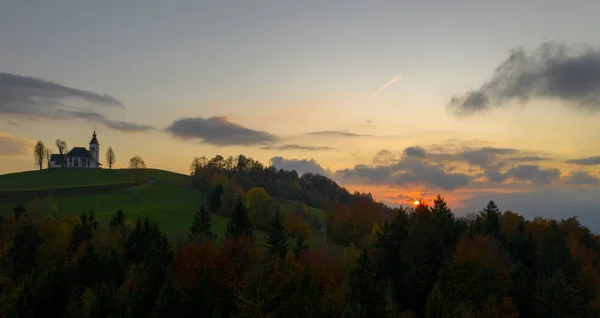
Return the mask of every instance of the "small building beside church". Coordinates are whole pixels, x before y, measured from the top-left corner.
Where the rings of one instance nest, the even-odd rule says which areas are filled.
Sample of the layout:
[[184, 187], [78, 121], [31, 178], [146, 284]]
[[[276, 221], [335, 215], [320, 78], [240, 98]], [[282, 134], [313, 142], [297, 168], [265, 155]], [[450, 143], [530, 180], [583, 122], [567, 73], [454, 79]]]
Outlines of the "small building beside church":
[[58, 154], [53, 154], [50, 159], [49, 168], [59, 168], [63, 167], [76, 168], [100, 168], [101, 165], [99, 161], [99, 145], [96, 133], [94, 128], [93, 136], [89, 144], [89, 149], [82, 147], [74, 147], [65, 154], [62, 155]]

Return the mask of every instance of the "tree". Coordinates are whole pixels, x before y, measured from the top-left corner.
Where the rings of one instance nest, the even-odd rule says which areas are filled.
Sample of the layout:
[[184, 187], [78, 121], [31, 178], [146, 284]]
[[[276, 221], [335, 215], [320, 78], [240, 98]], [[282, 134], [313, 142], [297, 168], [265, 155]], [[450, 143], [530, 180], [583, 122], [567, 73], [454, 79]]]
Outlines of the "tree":
[[22, 215], [22, 214], [26, 212], [26, 210], [24, 206], [20, 202], [14, 207], [13, 208], [13, 214], [16, 220], [17, 219]]
[[130, 159], [128, 169], [141, 169], [146, 168], [146, 165], [144, 161], [141, 157], [137, 155], [131, 158]]
[[55, 142], [55, 144], [61, 156], [65, 154], [66, 152], [67, 147], [67, 143], [64, 140], [58, 139]]
[[238, 199], [234, 208], [233, 214], [227, 226], [226, 237], [231, 237], [246, 236], [249, 240], [254, 240], [254, 227], [250, 219], [246, 209], [241, 199]]
[[36, 164], [39, 168], [39, 170], [42, 170], [43, 166], [43, 162], [45, 157], [45, 149], [46, 149], [44, 144], [42, 141], [38, 141], [34, 147], [34, 159]]
[[188, 236], [189, 240], [195, 240], [200, 243], [205, 240], [214, 241], [218, 236], [212, 232], [212, 221], [210, 213], [203, 204], [196, 212], [194, 216], [193, 224], [190, 228], [190, 232]]
[[284, 217], [282, 212], [279, 209], [275, 214], [272, 221], [271, 227], [267, 234], [267, 252], [269, 255], [278, 256], [284, 258], [289, 248], [289, 240], [286, 228]]
[[109, 230], [112, 231], [124, 224], [125, 220], [125, 216], [123, 212], [119, 209], [116, 213], [111, 219], [109, 223]]
[[388, 317], [388, 312], [384, 285], [381, 279], [377, 277], [376, 268], [377, 264], [371, 258], [367, 250], [363, 250], [358, 260], [358, 266], [352, 272], [349, 279], [349, 284], [350, 290], [347, 296], [349, 305], [360, 307], [365, 311], [366, 317]]
[[218, 213], [219, 209], [221, 206], [221, 196], [223, 195], [224, 191], [222, 184], [218, 184], [214, 189], [211, 196], [209, 204], [210, 212], [216, 214]]
[[[112, 167], [116, 161], [116, 157], [112, 147], [109, 146], [106, 153], [106, 158], [109, 169], [112, 169]], [[131, 160], [130, 163], [131, 165]]]
[[47, 168], [50, 168], [50, 161], [52, 154], [52, 150], [50, 148], [46, 148], [44, 152], [44, 155], [46, 160]]

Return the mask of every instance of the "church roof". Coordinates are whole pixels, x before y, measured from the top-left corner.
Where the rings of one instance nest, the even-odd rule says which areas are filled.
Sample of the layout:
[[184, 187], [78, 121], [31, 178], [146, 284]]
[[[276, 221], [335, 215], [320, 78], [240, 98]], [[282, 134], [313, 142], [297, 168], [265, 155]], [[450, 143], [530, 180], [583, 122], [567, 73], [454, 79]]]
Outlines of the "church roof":
[[74, 147], [67, 153], [66, 157], [69, 157], [92, 158], [91, 154], [89, 152], [86, 148], [82, 147]]
[[90, 142], [90, 144], [98, 144], [98, 141], [97, 140], [95, 131], [94, 130], [93, 136]]
[[50, 160], [50, 161], [55, 163], [57, 165], [62, 165], [64, 164], [64, 160], [65, 156], [64, 155], [56, 154], [52, 154]]

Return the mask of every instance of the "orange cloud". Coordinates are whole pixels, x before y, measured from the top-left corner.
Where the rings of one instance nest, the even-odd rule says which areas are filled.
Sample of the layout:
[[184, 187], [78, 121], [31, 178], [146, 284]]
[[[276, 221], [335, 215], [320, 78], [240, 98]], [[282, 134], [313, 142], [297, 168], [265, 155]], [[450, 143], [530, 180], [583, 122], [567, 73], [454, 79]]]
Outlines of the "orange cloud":
[[35, 142], [31, 140], [17, 138], [7, 133], [0, 133], [0, 156], [5, 157], [21, 156], [26, 155], [32, 153], [33, 146], [35, 145]]

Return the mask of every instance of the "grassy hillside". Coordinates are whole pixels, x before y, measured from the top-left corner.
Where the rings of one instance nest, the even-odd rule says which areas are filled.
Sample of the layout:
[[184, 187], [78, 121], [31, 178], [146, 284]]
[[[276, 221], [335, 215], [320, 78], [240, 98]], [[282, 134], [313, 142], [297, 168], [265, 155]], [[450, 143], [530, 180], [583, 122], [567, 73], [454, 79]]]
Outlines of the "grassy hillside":
[[[94, 210], [99, 221], [107, 222], [119, 208], [129, 217], [136, 220], [148, 217], [159, 224], [169, 235], [180, 238], [185, 237], [192, 222], [195, 210], [204, 203], [205, 195], [201, 192], [190, 187], [191, 176], [155, 169], [145, 169], [144, 176], [151, 182], [142, 185], [81, 195], [57, 196], [46, 196], [39, 198], [42, 211], [49, 211], [55, 201], [61, 214], [79, 215], [90, 209]], [[134, 182], [134, 174], [125, 170], [89, 169], [49, 169], [51, 170], [35, 171], [0, 175], [0, 194], [4, 191], [73, 188]], [[221, 237], [225, 234], [228, 218], [217, 215], [213, 215], [213, 230]], [[10, 212], [18, 202], [17, 200], [0, 201], [0, 214], [4, 215]], [[309, 208], [310, 213], [325, 218], [322, 210]], [[261, 244], [265, 242], [265, 233], [257, 232], [257, 242]], [[284, 211], [292, 202], [279, 199]], [[34, 198], [20, 200], [26, 207], [30, 206]], [[313, 239], [308, 244], [315, 245], [317, 239]]]
[[120, 170], [94, 169], [46, 169], [41, 171], [30, 171], [0, 175], [0, 191], [13, 190], [28, 190], [51, 189], [111, 184], [133, 182], [134, 178], [133, 174]]

